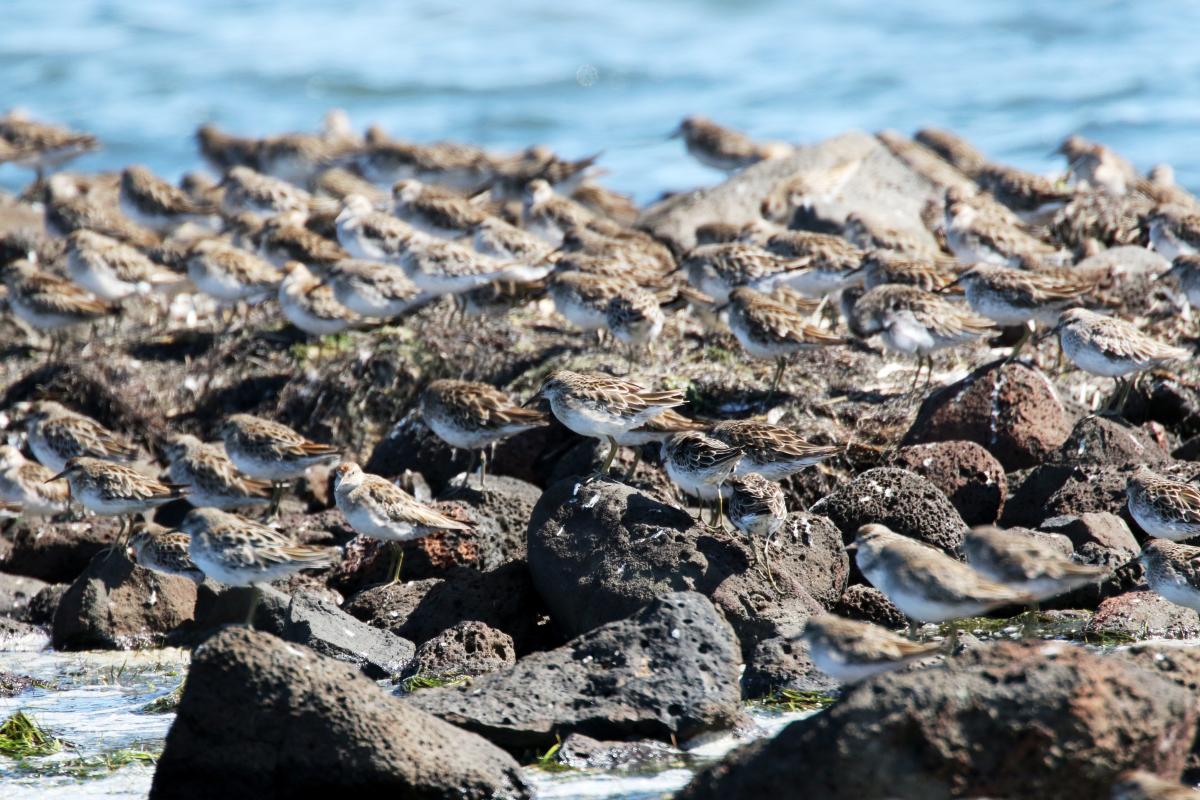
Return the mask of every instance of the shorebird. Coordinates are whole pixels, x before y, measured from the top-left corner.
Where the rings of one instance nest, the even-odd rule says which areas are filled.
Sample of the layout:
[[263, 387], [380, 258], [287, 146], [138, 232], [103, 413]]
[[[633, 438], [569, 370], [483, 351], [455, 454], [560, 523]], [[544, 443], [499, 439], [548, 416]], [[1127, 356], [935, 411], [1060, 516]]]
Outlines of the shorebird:
[[242, 301], [258, 301], [273, 294], [282, 278], [282, 274], [266, 260], [224, 241], [213, 239], [204, 239], [193, 245], [187, 258], [187, 276], [199, 290], [222, 303], [234, 303]]
[[1193, 208], [1174, 205], [1159, 206], [1150, 216], [1148, 222], [1149, 238], [1152, 248], [1170, 262], [1180, 257], [1197, 254], [1200, 250], [1200, 213]]
[[989, 161], [983, 154], [965, 139], [949, 131], [933, 128], [925, 128], [916, 132], [914, 140], [930, 149], [969, 177], [974, 177]]
[[671, 138], [683, 137], [688, 153], [705, 165], [724, 172], [732, 173], [763, 160], [783, 157], [795, 151], [793, 147], [781, 142], [756, 142], [742, 132], [719, 125], [704, 117], [693, 115], [684, 118], [678, 128], [671, 134]]
[[337, 237], [339, 245], [354, 258], [372, 261], [380, 261], [402, 266], [411, 242], [428, 236], [389, 214], [377, 210], [366, 197], [354, 194], [342, 199], [342, 207], [335, 220]]
[[1145, 570], [1145, 578], [1150, 589], [1174, 604], [1200, 611], [1200, 547], [1159, 539], [1152, 539], [1144, 544], [1139, 559]]
[[568, 428], [585, 437], [607, 440], [611, 447], [599, 474], [607, 474], [619, 446], [616, 437], [641, 427], [660, 414], [686, 402], [682, 392], [675, 390], [651, 391], [632, 383], [598, 373], [580, 373], [567, 370], [558, 370], [550, 375], [526, 405], [542, 400], [547, 401], [554, 416]]
[[986, 263], [1010, 267], [1036, 268], [1041, 265], [1059, 263], [1065, 258], [1063, 253], [1017, 226], [1011, 225], [993, 215], [982, 212], [977, 201], [954, 189], [946, 192], [945, 213], [945, 226], [947, 243], [951, 251], [963, 264]]
[[525, 408], [515, 403], [503, 392], [487, 384], [455, 380], [438, 380], [429, 384], [420, 396], [420, 409], [425, 424], [441, 439], [453, 448], [465, 450], [480, 456], [480, 485], [484, 485], [487, 463], [487, 451], [500, 441], [528, 430], [548, 424], [547, 416], [539, 411]]
[[136, 565], [159, 573], [187, 578], [198, 584], [204, 580], [204, 572], [195, 564], [190, 555], [191, 537], [185, 533], [169, 530], [153, 524], [144, 524], [130, 535], [127, 547], [127, 554]]
[[1189, 482], [1171, 479], [1158, 474], [1142, 464], [1127, 478], [1126, 489], [1127, 505], [1130, 515], [1142, 530], [1151, 537], [1177, 541], [1187, 540], [1200, 535], [1200, 488]]
[[271, 481], [273, 486], [268, 516], [273, 516], [277, 513], [283, 481], [303, 476], [309, 468], [322, 464], [331, 464], [340, 458], [336, 447], [311, 441], [283, 424], [247, 414], [234, 414], [226, 419], [220, 429], [226, 453], [237, 469], [252, 478]]
[[41, 464], [26, 459], [17, 448], [7, 445], [0, 445], [0, 502], [17, 506], [24, 516], [48, 517], [67, 512], [69, 505], [69, 489], [66, 484], [53, 481], [54, 472]]
[[714, 300], [715, 305], [722, 306], [729, 302], [731, 292], [741, 286], [768, 293], [778, 286], [787, 285], [802, 278], [808, 267], [807, 259], [791, 259], [774, 254], [754, 245], [741, 242], [697, 246], [688, 252], [680, 265], [691, 284]]
[[1158, 276], [1155, 280], [1173, 280], [1177, 282], [1180, 289], [1192, 307], [1200, 309], [1200, 255], [1181, 255], [1174, 259], [1169, 270]]
[[1139, 184], [1141, 177], [1133, 165], [1110, 148], [1098, 143], [1090, 142], [1078, 135], [1071, 135], [1064, 140], [1056, 152], [1064, 156], [1068, 162], [1068, 175], [1079, 187], [1096, 189], [1112, 195], [1124, 195]]
[[214, 204], [199, 200], [188, 193], [153, 174], [147, 167], [135, 165], [122, 170], [119, 197], [119, 206], [122, 213], [135, 223], [149, 229], [163, 233], [189, 222], [211, 227], [217, 208]]
[[35, 170], [38, 183], [42, 181], [45, 172], [54, 170], [78, 156], [96, 149], [99, 145], [98, 140], [90, 134], [75, 132], [59, 126], [32, 120], [21, 111], [10, 110], [0, 117], [0, 162], [9, 161]]
[[116, 302], [135, 294], [144, 294], [154, 291], [168, 291], [182, 287], [184, 277], [157, 264], [136, 248], [119, 241], [88, 230], [77, 230], [68, 236], [68, 252], [67, 269], [69, 277], [77, 284], [105, 301]]
[[868, 291], [884, 284], [898, 284], [912, 286], [927, 292], [945, 291], [952, 287], [958, 276], [955, 272], [945, 268], [933, 260], [894, 254], [888, 251], [872, 250], [863, 257], [860, 268], [863, 288]]
[[[333, 471], [336, 505], [351, 526], [357, 533], [386, 542], [402, 543], [443, 531], [471, 531], [470, 525], [453, 519], [419, 502], [406, 492], [380, 476], [366, 473], [354, 462], [342, 462]], [[403, 559], [403, 548], [396, 547], [387, 585], [399, 583]]]
[[912, 641], [873, 624], [825, 614], [812, 617], [806, 622], [801, 638], [807, 643], [814, 665], [825, 674], [844, 684], [853, 684], [878, 674], [896, 670], [939, 653], [944, 649], [943, 643], [921, 643]]
[[71, 459], [82, 456], [117, 461], [131, 461], [137, 456], [137, 448], [126, 439], [110, 431], [92, 418], [70, 410], [57, 402], [45, 400], [19, 403], [14, 408], [17, 418], [25, 420], [28, 446], [38, 461], [53, 472], [62, 472]]
[[987, 578], [1029, 595], [1033, 600], [1038, 601], [1057, 596], [1102, 579], [1109, 571], [1103, 567], [1079, 564], [1063, 556], [1057, 549], [1034, 536], [1011, 530], [1007, 531], [989, 526], [982, 526], [969, 531], [964, 538], [962, 549], [969, 565]]
[[770, 564], [770, 540], [786, 522], [788, 512], [783, 489], [776, 483], [756, 473], [731, 476], [726, 484], [729, 494], [726, 510], [730, 520], [736, 529], [749, 536], [757, 560], [758, 540], [762, 540], [763, 561], [769, 581], [775, 585]]
[[294, 326], [310, 336], [325, 336], [340, 333], [359, 321], [359, 316], [337, 301], [333, 289], [316, 278], [302, 262], [293, 261], [287, 263], [284, 268], [285, 276], [278, 287], [278, 299], [282, 313]]
[[394, 264], [356, 259], [347, 259], [337, 262], [323, 271], [323, 280], [330, 286], [337, 301], [354, 313], [367, 317], [390, 319], [404, 314], [429, 299], [408, 277], [407, 272], [401, 267]]
[[1200, 792], [1191, 786], [1164, 779], [1153, 773], [1129, 770], [1118, 774], [1111, 788], [1110, 800], [1200, 800]]
[[451, 239], [460, 237], [486, 219], [488, 215], [486, 211], [461, 194], [442, 187], [428, 186], [414, 179], [400, 180], [392, 188], [393, 214], [422, 232], [443, 238]]
[[740, 450], [700, 432], [685, 432], [671, 435], [662, 445], [663, 464], [669, 477], [684, 493], [698, 498], [701, 510], [705, 501], [716, 501], [712, 523], [720, 525], [724, 515], [723, 500], [725, 490], [722, 485], [733, 473], [741, 456]]
[[555, 248], [561, 246], [568, 231], [578, 228], [593, 228], [602, 233], [613, 234], [620, 232], [620, 227], [598, 217], [591, 211], [577, 202], [556, 193], [553, 187], [544, 179], [535, 179], [527, 185], [522, 201], [521, 223], [526, 230], [538, 236]]
[[158, 481], [122, 464], [90, 457], [77, 457], [69, 460], [63, 470], [48, 480], [53, 481], [65, 479], [69, 485], [71, 498], [97, 515], [121, 517], [121, 526], [117, 536], [117, 545], [121, 544], [132, 523], [132, 516], [158, 507], [184, 496], [183, 487]]
[[729, 446], [738, 448], [743, 456], [736, 469], [737, 475], [758, 474], [772, 481], [780, 481], [808, 467], [844, 452], [845, 448], [839, 445], [816, 445], [806, 441], [789, 428], [755, 420], [726, 420], [712, 427], [711, 435]]
[[172, 483], [187, 487], [186, 500], [195, 507], [210, 507], [226, 510], [269, 505], [272, 485], [267, 481], [258, 480], [241, 475], [220, 445], [204, 443], [196, 437], [188, 434], [173, 434], [163, 442], [163, 451], [168, 464], [168, 475]]
[[1077, 367], [1091, 374], [1114, 378], [1120, 390], [1106, 413], [1121, 414], [1133, 381], [1125, 377], [1175, 361], [1191, 358], [1191, 354], [1188, 350], [1163, 343], [1142, 332], [1131, 323], [1084, 309], [1076, 308], [1063, 312], [1055, 328], [1049, 331], [1058, 335], [1064, 355]]
[[62, 346], [61, 330], [68, 327], [96, 321], [112, 313], [111, 306], [68, 280], [40, 270], [29, 261], [21, 259], [0, 267], [0, 275], [6, 288], [9, 306], [17, 317], [37, 330], [50, 332], [51, 338], [50, 356], [56, 355]]
[[1064, 207], [1073, 195], [1073, 191], [1061, 188], [1045, 177], [1004, 165], [988, 164], [980, 169], [976, 177], [979, 186], [992, 195], [995, 199], [1015, 213], [1024, 222], [1031, 224], [1043, 223], [1056, 211]]
[[846, 338], [830, 334], [810, 325], [804, 315], [760, 292], [747, 287], [739, 287], [729, 292], [728, 317], [729, 327], [745, 351], [753, 358], [776, 361], [776, 369], [768, 392], [773, 395], [779, 384], [789, 357], [800, 351], [847, 344]]
[[884, 525], [868, 524], [858, 529], [854, 543], [856, 563], [867, 579], [911, 620], [938, 623], [979, 615], [1000, 606], [1030, 603], [1033, 598], [1028, 594], [990, 580], [974, 569], [936, 548], [892, 531]]
[[230, 217], [245, 213], [251, 214], [264, 219], [288, 212], [298, 212], [306, 216], [312, 207], [313, 199], [306, 191], [286, 181], [262, 174], [246, 166], [235, 166], [228, 170], [222, 183], [224, 190], [221, 201], [221, 212]]

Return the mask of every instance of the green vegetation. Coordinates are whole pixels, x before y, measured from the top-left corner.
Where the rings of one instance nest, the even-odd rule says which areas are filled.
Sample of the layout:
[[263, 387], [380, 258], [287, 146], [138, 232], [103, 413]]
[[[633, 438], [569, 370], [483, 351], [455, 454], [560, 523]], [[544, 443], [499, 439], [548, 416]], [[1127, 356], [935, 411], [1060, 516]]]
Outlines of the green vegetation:
[[18, 711], [0, 725], [0, 754], [11, 758], [20, 759], [37, 756], [44, 756], [59, 752], [63, 749], [64, 743], [46, 732], [22, 711]]
[[828, 693], [815, 691], [802, 691], [790, 689], [784, 689], [753, 702], [756, 706], [764, 709], [791, 713], [821, 710], [835, 702], [836, 697]]
[[400, 684], [404, 691], [411, 693], [421, 689], [452, 687], [463, 685], [470, 681], [470, 676], [462, 675], [446, 675], [442, 676], [420, 674], [401, 680]]
[[144, 705], [140, 710], [141, 713], [150, 714], [159, 714], [173, 712], [177, 707], [180, 701], [185, 684], [181, 682], [177, 687], [167, 694], [160, 697]]
[[556, 734], [556, 742], [544, 753], [537, 757], [531, 766], [540, 770], [548, 772], [557, 772], [572, 771], [571, 767], [563, 763], [557, 759], [557, 755], [562, 745], [561, 739]]
[[158, 754], [143, 750], [126, 748], [103, 753], [98, 755], [46, 762], [42, 761], [36, 762], [21, 759], [16, 766], [18, 771], [27, 774], [34, 774], [45, 777], [66, 776], [81, 780], [101, 777], [133, 763], [154, 767], [158, 759]]

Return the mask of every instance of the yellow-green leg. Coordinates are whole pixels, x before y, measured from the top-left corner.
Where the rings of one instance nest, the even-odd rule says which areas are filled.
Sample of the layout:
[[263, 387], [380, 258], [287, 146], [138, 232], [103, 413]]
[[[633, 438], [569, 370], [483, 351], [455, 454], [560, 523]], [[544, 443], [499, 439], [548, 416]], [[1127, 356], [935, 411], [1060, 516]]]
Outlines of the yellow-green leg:
[[251, 585], [251, 596], [249, 604], [245, 623], [248, 628], [253, 628], [254, 615], [261, 598], [261, 591], [258, 585]]
[[607, 476], [610, 468], [615, 457], [619, 446], [613, 437], [609, 436], [607, 438], [610, 445], [610, 448], [604, 463], [600, 471], [601, 476]]

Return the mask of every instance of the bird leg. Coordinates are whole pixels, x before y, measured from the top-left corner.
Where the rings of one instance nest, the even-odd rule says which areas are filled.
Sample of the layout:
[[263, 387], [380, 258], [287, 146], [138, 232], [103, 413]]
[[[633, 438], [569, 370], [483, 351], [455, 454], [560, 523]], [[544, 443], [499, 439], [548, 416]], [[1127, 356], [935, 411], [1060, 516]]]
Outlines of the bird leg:
[[279, 481], [272, 481], [272, 490], [270, 503], [267, 510], [266, 520], [271, 521], [277, 518], [279, 514], [279, 508], [283, 492], [283, 483]]
[[396, 543], [393, 550], [392, 567], [389, 573], [389, 579], [385, 586], [392, 586], [400, 583], [400, 575], [404, 559], [404, 551], [402, 543]]
[[914, 394], [918, 383], [924, 361], [924, 357], [919, 355], [918, 358], [917, 368], [912, 383], [908, 392], [910, 396]]
[[642, 452], [642, 448], [639, 446], [633, 448], [634, 457], [630, 466], [627, 470], [622, 479], [622, 482], [629, 483], [633, 478], [641, 459]]
[[261, 599], [261, 591], [258, 585], [251, 585], [251, 597], [249, 601], [245, 625], [253, 630], [254, 615]]
[[602, 476], [607, 476], [610, 468], [615, 457], [619, 446], [614, 438], [610, 436], [608, 437], [610, 448], [604, 463], [599, 474]]
[[1006, 359], [1006, 363], [1010, 363], [1016, 360], [1020, 352], [1030, 340], [1034, 332], [1034, 323], [1031, 321], [1024, 323], [1022, 336], [1014, 346], [1010, 354]]
[[781, 356], [777, 360], [776, 368], [768, 394], [768, 402], [773, 399], [780, 383], [786, 364], [786, 358]]
[[774, 579], [771, 567], [770, 554], [769, 550], [773, 533], [769, 533], [765, 539], [763, 549], [764, 565], [768, 579], [774, 591], [779, 592], [779, 589]]

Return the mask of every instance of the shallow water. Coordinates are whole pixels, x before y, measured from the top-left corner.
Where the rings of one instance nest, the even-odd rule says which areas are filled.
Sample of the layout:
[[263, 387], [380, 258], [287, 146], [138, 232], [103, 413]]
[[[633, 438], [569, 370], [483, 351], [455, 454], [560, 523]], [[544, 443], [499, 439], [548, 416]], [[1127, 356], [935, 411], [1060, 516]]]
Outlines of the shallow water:
[[[1150, 0], [1140, 3], [1017, 0], [989, 4], [939, 0], [806, 4], [781, 0], [642, 3], [630, 0], [590, 3], [537, 0], [468, 4], [437, 1], [382, 4], [365, 0], [195, 0], [185, 3], [147, 3], [142, 0], [5, 0], [0, 33], [0, 102], [97, 132], [107, 149], [77, 163], [88, 170], [142, 161], [172, 177], [198, 165], [190, 134], [208, 120], [246, 134], [313, 128], [329, 106], [344, 107], [359, 126], [376, 119], [396, 135], [422, 140], [458, 138], [506, 149], [541, 141], [575, 157], [602, 150], [609, 183], [646, 201], [662, 191], [716, 182], [721, 176], [692, 162], [666, 134], [685, 113], [703, 113], [763, 136], [805, 143], [852, 128], [911, 130], [930, 123], [957, 129], [998, 158], [1044, 172], [1061, 165], [1047, 154], [1071, 130], [1111, 143], [1143, 167], [1167, 160], [1189, 187], [1200, 186], [1200, 151], [1192, 145], [1199, 118], [1200, 52], [1192, 40], [1200, 22], [1200, 4]], [[18, 186], [27, 174], [0, 167], [0, 185]]]
[[[59, 754], [17, 762], [0, 755], [0, 784], [4, 800], [98, 800], [102, 798], [146, 798], [153, 775], [153, 766], [136, 762], [110, 770], [95, 765], [104, 757], [128, 749], [160, 754], [174, 713], [149, 714], [142, 711], [146, 704], [168, 694], [182, 682], [189, 660], [189, 652], [174, 649], [136, 653], [89, 652], [85, 653], [0, 653], [0, 670], [30, 675], [53, 685], [51, 689], [34, 689], [10, 699], [0, 699], [0, 721], [21, 709], [49, 733], [73, 745]], [[660, 797], [685, 785], [698, 767], [719, 758], [740, 742], [727, 735], [706, 743], [689, 753], [689, 768], [673, 767], [655, 771], [601, 773], [582, 771], [547, 772], [533, 767], [525, 770], [540, 798], [621, 798], [625, 800]], [[798, 713], [784, 714], [753, 708], [749, 712], [755, 723], [754, 738], [776, 734], [783, 726], [808, 714]], [[90, 762], [86, 777], [78, 777], [81, 758]]]

